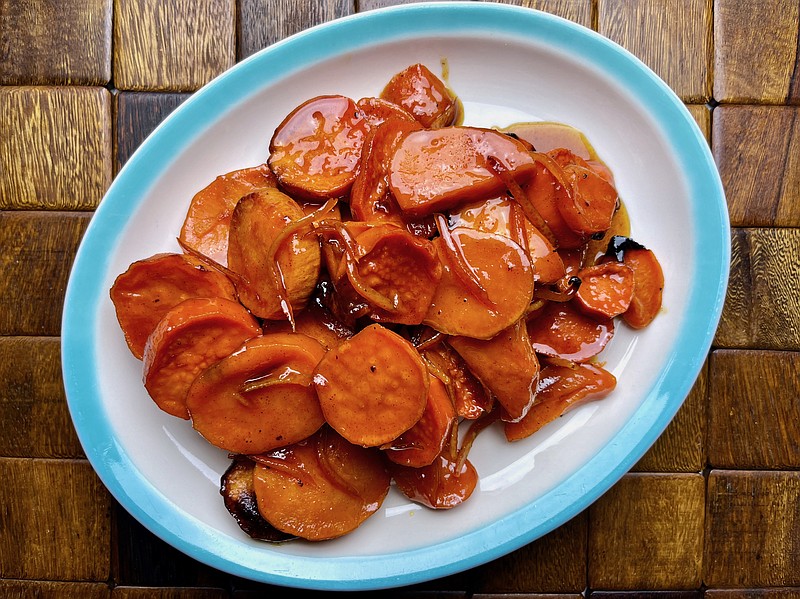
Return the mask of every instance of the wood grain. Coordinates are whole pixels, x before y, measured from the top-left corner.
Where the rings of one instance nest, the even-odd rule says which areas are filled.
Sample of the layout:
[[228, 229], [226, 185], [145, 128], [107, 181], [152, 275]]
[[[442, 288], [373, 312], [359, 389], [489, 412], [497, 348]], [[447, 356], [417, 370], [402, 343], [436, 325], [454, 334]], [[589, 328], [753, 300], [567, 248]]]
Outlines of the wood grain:
[[702, 104], [688, 104], [687, 108], [697, 123], [706, 140], [711, 144], [712, 113], [712, 109], [708, 105]]
[[173, 93], [127, 92], [120, 92], [115, 97], [115, 147], [116, 167], [117, 171], [121, 168], [148, 135], [176, 108], [189, 97], [189, 94]]
[[783, 350], [800, 350], [800, 299], [797, 292], [800, 285], [800, 229], [758, 229], [734, 229], [732, 235], [732, 253], [729, 285], [720, 323], [714, 342], [716, 346], [726, 348], [753, 348]]
[[59, 339], [54, 337], [0, 337], [0, 457], [83, 457], [83, 452], [73, 427], [67, 405], [62, 382]]
[[35, 581], [11, 580], [0, 580], [0, 596], [9, 599], [111, 599], [111, 589], [107, 584], [101, 583]]
[[111, 44], [112, 0], [87, 0], [79, 2], [53, 2], [41, 0], [0, 0], [0, 85], [64, 84], [73, 85], [105, 85], [111, 77]]
[[474, 588], [478, 593], [526, 593], [539, 592], [562, 593], [579, 593], [586, 588], [587, 513], [583, 512], [556, 530], [510, 554], [473, 570], [470, 575], [474, 580]]
[[800, 599], [800, 588], [762, 588], [758, 589], [707, 589], [704, 596], [710, 599]]
[[717, 101], [729, 103], [800, 103], [800, 4], [795, 0], [760, 0], [756, 2], [742, 2], [738, 0], [716, 0], [714, 10], [715, 50], [715, 69], [714, 96]]
[[227, 591], [223, 589], [212, 588], [178, 587], [136, 587], [118, 586], [113, 589], [110, 599], [229, 599], [229, 595]]
[[140, 586], [153, 587], [224, 587], [227, 580], [227, 575], [193, 559], [164, 542], [146, 529], [118, 504], [114, 502], [112, 512], [113, 536], [111, 563], [113, 579], [118, 585], [136, 587]]
[[647, 472], [701, 472], [706, 464], [705, 440], [706, 434], [706, 410], [708, 391], [708, 368], [705, 364], [698, 379], [675, 417], [652, 447], [634, 467], [632, 471]]
[[723, 587], [753, 588], [775, 586], [800, 586], [800, 472], [776, 472], [711, 470], [708, 480], [704, 581], [710, 588]]
[[710, 465], [721, 468], [788, 469], [800, 467], [800, 352], [744, 350], [717, 350], [711, 356], [711, 393], [709, 405], [708, 451]]
[[598, 0], [598, 31], [629, 50], [654, 70], [687, 103], [705, 103], [710, 99], [712, 84], [711, 68], [712, 54], [712, 0]]
[[89, 464], [83, 460], [45, 460], [0, 458], [0, 503], [3, 507], [0, 531], [0, 576], [8, 578], [89, 581], [105, 581], [109, 578], [110, 532], [109, 503], [110, 497]]
[[[573, 21], [590, 28], [592, 27], [592, 0], [497, 0], [502, 4], [506, 4], [541, 10]], [[413, 3], [418, 0], [358, 0], [359, 11], [365, 11], [383, 7]]]
[[685, 590], [699, 588], [701, 581], [704, 492], [705, 482], [701, 474], [628, 474], [590, 508], [588, 564], [589, 587], [596, 589], [635, 590]]
[[713, 132], [713, 150], [727, 198], [732, 226], [800, 226], [800, 108], [784, 106], [720, 106], [715, 109]]
[[114, 0], [114, 85], [121, 90], [170, 91], [194, 91], [234, 64], [236, 56], [235, 45], [235, 0], [221, 0], [213, 2], [196, 2], [192, 0], [167, 0], [156, 2], [145, 0]]
[[89, 210], [96, 207], [111, 181], [111, 105], [109, 91], [103, 88], [63, 87], [59, 88], [37, 87], [0, 87], [0, 143], [0, 209], [25, 209], [36, 208], [70, 210]]
[[44, 335], [55, 336], [60, 334], [63, 299], [72, 263], [81, 238], [89, 221], [89, 213], [15, 212], [0, 212], [0, 246], [3, 250], [0, 254], [0, 335]]
[[355, 13], [355, 3], [351, 0], [319, 0], [312, 2], [297, 2], [293, 0], [240, 0], [237, 16], [237, 29], [239, 41], [238, 56], [242, 59], [293, 34], [315, 25], [327, 22], [334, 19]]

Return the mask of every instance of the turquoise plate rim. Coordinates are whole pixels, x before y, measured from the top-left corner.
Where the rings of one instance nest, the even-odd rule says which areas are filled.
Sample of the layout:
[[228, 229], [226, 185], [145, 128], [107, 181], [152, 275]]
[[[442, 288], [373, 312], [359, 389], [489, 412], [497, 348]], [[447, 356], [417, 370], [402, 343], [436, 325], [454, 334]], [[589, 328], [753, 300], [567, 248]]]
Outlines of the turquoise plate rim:
[[[105, 485], [124, 508], [158, 537], [195, 559], [230, 574], [262, 582], [309, 589], [366, 590], [402, 586], [456, 573], [500, 557], [546, 534], [580, 513], [620, 479], [658, 438], [684, 401], [703, 365], [720, 318], [726, 292], [730, 262], [729, 220], [722, 184], [707, 143], [683, 103], [658, 76], [625, 49], [589, 29], [547, 13], [500, 4], [467, 2], [439, 2], [398, 6], [355, 14], [303, 31], [244, 60], [195, 93], [153, 132], [120, 172], [91, 220], [76, 256], [65, 297], [62, 325], [62, 370], [69, 409], [86, 455]], [[692, 350], [672, 352], [642, 403], [618, 434], [580, 469], [534, 503], [452, 541], [395, 554], [321, 559], [270, 552], [269, 546], [253, 548], [226, 537], [172, 504], [138, 471], [116, 440], [105, 416], [95, 365], [99, 348], [95, 346], [98, 304], [108, 294], [102, 282], [119, 235], [152, 183], [170, 165], [170, 157], [180, 152], [229, 108], [272, 81], [324, 59], [377, 43], [437, 33], [449, 33], [508, 35], [549, 44], [580, 59], [622, 85], [628, 93], [644, 105], [660, 127], [686, 175], [694, 223], [699, 223], [694, 253], [697, 264], [687, 310], [674, 346]]]

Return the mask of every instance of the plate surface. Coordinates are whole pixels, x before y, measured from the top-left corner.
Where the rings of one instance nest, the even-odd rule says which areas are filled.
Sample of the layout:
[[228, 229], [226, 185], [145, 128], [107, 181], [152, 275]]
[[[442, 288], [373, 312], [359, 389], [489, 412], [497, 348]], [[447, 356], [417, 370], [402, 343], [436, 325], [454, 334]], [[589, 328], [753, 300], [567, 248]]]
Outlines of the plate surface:
[[[250, 57], [194, 94], [146, 140], [115, 180], [89, 226], [74, 265], [64, 308], [62, 344], [64, 378], [71, 415], [88, 458], [116, 499], [151, 531], [183, 552], [214, 567], [250, 579], [289, 586], [350, 590], [399, 586], [454, 573], [501, 556], [545, 534], [578, 514], [610, 487], [642, 456], [677, 412], [702, 366], [721, 312], [730, 258], [728, 219], [722, 187], [705, 139], [679, 99], [646, 67], [623, 49], [589, 30], [545, 13], [495, 4], [450, 2], [410, 5], [358, 14], [303, 32]], [[449, 512], [433, 512], [409, 503], [393, 490], [380, 511], [352, 534], [332, 542], [268, 545], [249, 540], [226, 512], [218, 493], [219, 478], [229, 463], [225, 453], [206, 444], [187, 423], [158, 411], [141, 384], [141, 364], [129, 354], [107, 293], [117, 275], [132, 262], [162, 251], [180, 251], [175, 240], [192, 195], [219, 174], [265, 161], [269, 139], [276, 125], [299, 103], [315, 95], [340, 93], [355, 98], [378, 94], [390, 76], [412, 63], [423, 62], [438, 74], [446, 60], [449, 86], [463, 99], [466, 125], [503, 126], [520, 121], [543, 120], [565, 122], [582, 130], [614, 173], [631, 218], [633, 237], [657, 252], [665, 274], [664, 310], [647, 330], [635, 333], [622, 325], [601, 358], [620, 381], [610, 398], [580, 407], [525, 441], [507, 444], [498, 429], [481, 434], [470, 456], [482, 479], [471, 500]]]

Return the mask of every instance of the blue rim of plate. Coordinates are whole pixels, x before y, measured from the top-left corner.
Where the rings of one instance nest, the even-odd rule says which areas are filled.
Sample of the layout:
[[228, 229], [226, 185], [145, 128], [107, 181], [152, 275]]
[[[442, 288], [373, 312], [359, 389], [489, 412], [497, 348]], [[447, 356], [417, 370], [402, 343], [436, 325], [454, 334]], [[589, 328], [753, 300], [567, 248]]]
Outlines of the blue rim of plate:
[[[582, 512], [627, 472], [666, 428], [686, 397], [702, 367], [721, 314], [728, 278], [730, 246], [728, 213], [722, 185], [706, 141], [680, 99], [651, 70], [623, 48], [589, 29], [546, 13], [499, 4], [464, 2], [446, 2], [404, 5], [357, 14], [303, 31], [246, 59], [194, 94], [153, 132], [118, 175], [95, 214], [77, 252], [65, 298], [62, 332], [62, 369], [69, 408], [84, 451], [104, 484], [127, 511], [161, 539], [201, 562], [234, 575], [266, 583], [311, 589], [364, 590], [402, 586], [456, 573], [500, 557], [544, 535]], [[116, 440], [105, 414], [95, 367], [98, 305], [108, 296], [103, 279], [120, 234], [148, 191], [141, 181], [154, 181], [169, 168], [170, 161], [221, 115], [261, 87], [323, 59], [375, 44], [439, 33], [506, 36], [545, 43], [574, 56], [613, 79], [650, 110], [687, 178], [693, 221], [699, 225], [693, 253], [697, 264], [686, 316], [682, 321], [673, 352], [640, 406], [613, 439], [582, 467], [532, 504], [451, 541], [395, 554], [320, 559], [272, 552], [268, 546], [252, 548], [215, 531], [170, 502], [139, 472]]]

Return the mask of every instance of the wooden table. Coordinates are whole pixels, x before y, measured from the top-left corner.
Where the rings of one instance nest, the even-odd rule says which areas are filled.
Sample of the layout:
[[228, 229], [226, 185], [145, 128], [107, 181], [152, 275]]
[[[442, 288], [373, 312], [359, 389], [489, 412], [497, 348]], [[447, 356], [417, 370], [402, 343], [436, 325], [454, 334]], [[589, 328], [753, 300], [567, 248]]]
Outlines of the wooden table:
[[[643, 460], [592, 507], [549, 535], [501, 559], [456, 576], [396, 592], [401, 597], [499, 597], [513, 594], [615, 597], [634, 590], [637, 596], [800, 597], [800, 192], [800, 58], [798, 0], [539, 0], [519, 3], [549, 11], [591, 27], [628, 48], [661, 75], [684, 100], [709, 139], [725, 185], [731, 217], [733, 256], [729, 293], [718, 333], [703, 373], [678, 417]], [[59, 341], [62, 301], [72, 259], [91, 215], [115, 174], [149, 131], [187, 96], [219, 72], [261, 48], [310, 25], [396, 1], [165, 0], [3, 0], [0, 9], [0, 482], [0, 596], [99, 598], [255, 597], [279, 590], [234, 578], [191, 560], [151, 535], [114, 502], [85, 459], [68, 416], [60, 374]]]

